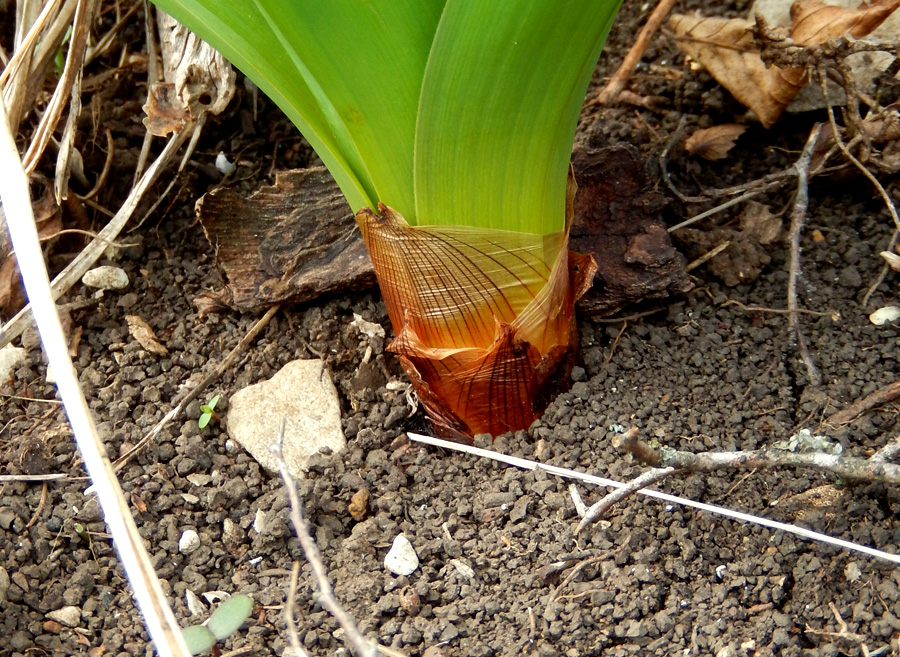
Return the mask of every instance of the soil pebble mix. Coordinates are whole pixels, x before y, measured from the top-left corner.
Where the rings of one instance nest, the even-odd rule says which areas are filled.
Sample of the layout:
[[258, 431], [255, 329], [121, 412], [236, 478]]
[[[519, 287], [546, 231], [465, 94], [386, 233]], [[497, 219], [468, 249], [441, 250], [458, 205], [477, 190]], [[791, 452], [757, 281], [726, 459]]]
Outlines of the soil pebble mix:
[[[512, 656], [751, 655], [823, 656], [900, 653], [900, 568], [893, 563], [695, 510], [634, 495], [578, 536], [578, 513], [566, 479], [410, 442], [408, 432], [430, 433], [421, 409], [410, 405], [408, 382], [387, 346], [393, 333], [377, 289], [282, 308], [253, 343], [179, 419], [134, 453], [117, 474], [157, 573], [183, 627], [200, 622], [227, 594], [246, 593], [254, 599], [254, 614], [221, 648], [246, 648], [251, 655], [283, 655], [288, 649], [283, 612], [294, 562], [301, 562], [296, 614], [301, 642], [310, 655], [346, 654], [343, 630], [319, 602], [311, 570], [293, 533], [284, 483], [245, 452], [228, 432], [229, 399], [239, 391], [269, 379], [296, 359], [320, 359], [338, 394], [346, 451], [323, 448], [309, 458], [297, 488], [337, 597], [370, 639], [408, 655]], [[811, 386], [784, 312], [789, 273], [785, 241], [768, 246], [771, 261], [755, 281], [728, 288], [700, 267], [690, 293], [626, 320], [581, 319], [582, 364], [572, 372], [571, 386], [529, 430], [475, 443], [495, 451], [624, 481], [647, 469], [611, 447], [612, 437], [633, 426], [655, 444], [688, 451], [756, 449], [787, 439], [804, 428], [840, 444], [844, 453], [866, 458], [898, 435], [897, 403], [870, 410], [845, 426], [828, 426], [826, 416], [897, 379], [899, 324], [869, 322], [873, 310], [897, 303], [897, 277], [889, 274], [864, 307], [865, 290], [879, 275], [892, 222], [882, 202], [861, 177], [847, 182], [813, 181], [801, 263], [801, 324], [824, 382]], [[79, 456], [33, 329], [17, 344], [28, 351], [0, 384], [0, 429], [6, 474], [65, 473], [69, 479], [44, 483], [13, 481], [0, 483], [0, 656], [50, 655], [141, 656], [154, 654]], [[192, 217], [192, 198], [142, 234], [142, 242], [97, 265], [119, 267], [130, 281], [125, 289], [75, 287], [62, 301], [78, 301], [70, 319], [83, 330], [74, 363], [111, 461], [126, 454], [237, 345], [259, 317], [222, 311], [200, 315], [192, 303], [204, 291], [221, 288], [209, 246]], [[663, 491], [805, 527], [893, 553], [900, 542], [900, 495], [893, 486], [845, 482], [805, 469], [679, 475], [659, 485]], [[605, 143], [634, 143], [652, 162], [684, 112], [699, 124], [730, 121], [739, 108], [703, 73], [672, 80], [647, 74], [636, 78], [638, 92], [671, 98], [672, 108], [662, 116], [623, 107], [585, 113], [580, 134]], [[810, 120], [790, 118], [771, 132], [741, 137], [730, 159], [716, 164], [674, 161], [676, 185], [726, 186], [790, 166], [809, 132]], [[615, 70], [643, 14], [638, 3], [627, 3], [597, 73], [598, 81]], [[148, 352], [130, 333], [126, 316], [142, 317], [169, 353]], [[680, 62], [672, 45], [650, 47], [648, 62]], [[212, 421], [199, 428], [200, 406], [220, 394]], [[575, 484], [586, 505], [600, 500], [607, 490]], [[790, 206], [791, 189], [767, 198], [774, 209]], [[217, 154], [226, 137], [207, 136], [204, 150]], [[665, 216], [674, 225], [688, 213], [675, 204]], [[196, 174], [198, 195], [214, 183]]]

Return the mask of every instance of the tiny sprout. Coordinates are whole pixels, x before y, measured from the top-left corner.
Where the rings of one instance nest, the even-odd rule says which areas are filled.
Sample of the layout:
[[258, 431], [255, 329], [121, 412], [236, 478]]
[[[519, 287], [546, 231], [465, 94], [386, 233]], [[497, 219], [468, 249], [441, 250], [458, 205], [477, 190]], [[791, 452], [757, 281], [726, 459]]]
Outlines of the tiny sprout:
[[252, 612], [253, 601], [247, 594], [239, 594], [231, 597], [220, 604], [205, 624], [191, 626], [183, 629], [182, 634], [189, 651], [194, 656], [214, 647], [218, 641], [223, 641], [237, 631]]
[[207, 404], [201, 405], [200, 410], [202, 411], [198, 421], [199, 428], [202, 429], [206, 427], [215, 415], [215, 408], [221, 396], [217, 395], [212, 397]]

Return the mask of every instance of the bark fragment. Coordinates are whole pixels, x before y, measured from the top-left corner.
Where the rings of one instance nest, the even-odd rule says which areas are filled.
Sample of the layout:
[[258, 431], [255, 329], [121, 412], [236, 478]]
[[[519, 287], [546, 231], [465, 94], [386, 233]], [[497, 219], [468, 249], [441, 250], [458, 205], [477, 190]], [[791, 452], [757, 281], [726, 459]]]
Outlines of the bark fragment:
[[653, 186], [636, 149], [625, 146], [598, 148], [589, 144], [577, 148], [572, 159], [578, 190], [575, 197], [574, 220], [570, 236], [570, 246], [573, 250], [592, 255], [597, 263], [598, 271], [593, 288], [579, 301], [579, 310], [589, 314], [609, 315], [632, 303], [687, 292], [692, 286], [685, 269], [685, 259], [673, 246], [660, 213], [666, 205], [665, 199]]
[[207, 238], [216, 251], [216, 261], [226, 285], [220, 297], [229, 306], [242, 311], [257, 311], [277, 303], [309, 301], [323, 294], [371, 288], [375, 282], [374, 271], [348, 205], [331, 177], [323, 167], [276, 173], [276, 185], [263, 188], [245, 199], [229, 188], [218, 189], [207, 194], [197, 202], [197, 214]]

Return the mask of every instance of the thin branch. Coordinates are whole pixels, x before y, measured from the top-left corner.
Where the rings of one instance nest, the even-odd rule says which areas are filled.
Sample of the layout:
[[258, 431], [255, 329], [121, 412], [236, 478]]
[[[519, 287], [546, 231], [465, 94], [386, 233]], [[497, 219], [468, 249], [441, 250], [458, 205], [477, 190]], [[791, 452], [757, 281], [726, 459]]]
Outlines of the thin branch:
[[620, 66], [604, 89], [600, 92], [594, 102], [601, 105], [609, 104], [615, 101], [619, 94], [625, 87], [627, 82], [662, 23], [671, 11], [677, 0], [660, 0], [657, 6], [652, 12]]
[[869, 394], [865, 397], [856, 401], [841, 411], [836, 412], [827, 419], [828, 424], [836, 425], [848, 423], [858, 416], [867, 411], [900, 398], [900, 379]]
[[[780, 522], [746, 513], [645, 488], [637, 492], [641, 495], [701, 510], [713, 514], [774, 529], [812, 540], [835, 545], [842, 548], [900, 564], [900, 555], [894, 554], [810, 530], [806, 528]], [[572, 478], [598, 485], [614, 488], [622, 488], [628, 484], [560, 467], [511, 456], [488, 450], [414, 433], [407, 433], [408, 438], [412, 441], [495, 460], [516, 467], [527, 470], [541, 469], [552, 475], [568, 478]]]
[[810, 134], [800, 157], [795, 165], [797, 180], [797, 191], [791, 218], [790, 245], [790, 261], [787, 300], [790, 313], [790, 323], [795, 336], [802, 361], [806, 367], [808, 377], [812, 386], [820, 386], [821, 376], [810, 355], [805, 337], [800, 327], [797, 297], [797, 285], [800, 269], [800, 236], [806, 219], [809, 199], [808, 190], [809, 167], [822, 124], [816, 124]]
[[584, 515], [576, 530], [576, 535], [584, 530], [587, 526], [596, 522], [603, 517], [612, 506], [643, 489], [665, 479], [677, 471], [675, 467], [663, 467], [650, 469], [629, 482], [625, 487], [617, 489], [608, 494], [602, 499], [590, 507]]
[[280, 436], [273, 449], [276, 455], [280, 474], [284, 480], [290, 503], [290, 516], [296, 533], [307, 560], [310, 564], [320, 592], [320, 604], [334, 616], [345, 632], [352, 651], [360, 657], [376, 657], [376, 646], [363, 637], [354, 620], [335, 599], [332, 588], [319, 551], [310, 533], [309, 524], [304, 515], [294, 480], [288, 469], [283, 457], [284, 427], [283, 422]]
[[285, 624], [288, 631], [289, 639], [293, 653], [292, 657], [308, 657], [308, 654], [300, 643], [295, 617], [295, 611], [296, 595], [298, 583], [298, 577], [300, 569], [300, 563], [295, 561], [292, 568], [288, 594], [284, 608]]
[[784, 467], [809, 468], [829, 473], [839, 478], [860, 481], [877, 481], [894, 485], [900, 484], [900, 465], [843, 455], [835, 455], [822, 452], [794, 451], [775, 449], [766, 449], [730, 452], [706, 452], [694, 453], [665, 448], [657, 450], [636, 438], [621, 442], [619, 446], [657, 468], [674, 468], [691, 472], [712, 472], [724, 469], [744, 469]]

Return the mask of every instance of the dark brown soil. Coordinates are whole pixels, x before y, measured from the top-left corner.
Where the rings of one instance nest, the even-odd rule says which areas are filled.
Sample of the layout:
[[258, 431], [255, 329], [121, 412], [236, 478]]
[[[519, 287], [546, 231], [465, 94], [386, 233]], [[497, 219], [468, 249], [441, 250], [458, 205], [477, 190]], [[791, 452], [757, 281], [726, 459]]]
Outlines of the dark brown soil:
[[[441, 645], [445, 655], [823, 655], [900, 654], [900, 570], [892, 564], [683, 508], [632, 497], [579, 540], [573, 534], [578, 522], [567, 481], [408, 443], [405, 431], [429, 431], [420, 411], [410, 418], [399, 367], [380, 339], [369, 339], [349, 327], [355, 312], [391, 331], [380, 296], [373, 290], [281, 310], [246, 354], [204, 396], [221, 395], [220, 410], [241, 387], [268, 378], [290, 360], [325, 354], [342, 398], [347, 453], [319, 458], [299, 488], [337, 594], [368, 636], [411, 657]], [[782, 240], [769, 250], [772, 261], [755, 282], [728, 289], [701, 267], [694, 272], [695, 291], [638, 320], [582, 321], [583, 367], [573, 371], [573, 385], [529, 431], [498, 438], [492, 449], [622, 480], [643, 470], [609, 446], [615, 431], [634, 426], [663, 445], [693, 451], [759, 448], [807, 427], [839, 441], [850, 455], [867, 456], [898, 434], [898, 406], [879, 407], [844, 427], [829, 427], [823, 418], [898, 377], [897, 326], [874, 327], [866, 315], [897, 298], [896, 275], [883, 282], [865, 308], [860, 301], [878, 272], [891, 227], [889, 215], [865, 179], [814, 181], [803, 251], [801, 306], [825, 315], [804, 315], [801, 323], [825, 383], [811, 387], [783, 313], [742, 310], [739, 305], [785, 308], [788, 254]], [[137, 234], [142, 246], [123, 249], [115, 263], [128, 271], [132, 286], [71, 314], [84, 332], [75, 364], [112, 460], [129, 449], [244, 336], [257, 317], [221, 313], [199, 318], [191, 303], [200, 292], [219, 287], [210, 248], [192, 217], [193, 200], [218, 181], [210, 167], [218, 150], [242, 155], [241, 193], [267, 183], [266, 172], [308, 163], [309, 152], [265, 100], [255, 136], [240, 127], [252, 101], [244, 96], [207, 133], [173, 207], [162, 207]], [[30, 357], [1, 390], [0, 433], [8, 473], [64, 472], [74, 479], [52, 484], [0, 484], [0, 582], [10, 576], [0, 619], [0, 655], [150, 655], [151, 649], [95, 501], [83, 493], [88, 484], [33, 333], [23, 338]], [[293, 562], [304, 559], [290, 528], [283, 485], [231, 441], [224, 425], [198, 429], [199, 400], [120, 472], [120, 479], [178, 618], [190, 625], [185, 592], [246, 592], [258, 603], [253, 619], [223, 647], [249, 647], [252, 655], [285, 655], [286, 639], [281, 615]], [[900, 494], [880, 484], [844, 487], [824, 475], [795, 471], [692, 475], [669, 481], [663, 490], [788, 522], [896, 553], [900, 539]], [[744, 111], [705, 74], [688, 70], [669, 39], [659, 38], [630, 88], [667, 99], [658, 113], [626, 106], [586, 109], [581, 132], [604, 143], [635, 143], [652, 166], [683, 114], [699, 127], [730, 121]], [[685, 191], [739, 183], [792, 164], [817, 116], [788, 117], [770, 132], [752, 125], [728, 159], [715, 164], [675, 157], [670, 167]], [[308, 566], [303, 566], [298, 603], [300, 637], [312, 655], [345, 654], [336, 622], [317, 604]], [[650, 7], [628, 1], [598, 69], [597, 80], [612, 74]], [[410, 577], [394, 577], [382, 565], [390, 543], [401, 531], [412, 541], [422, 564]], [[167, 346], [169, 357], [150, 355], [128, 335], [125, 314], [143, 316]], [[47, 613], [68, 605], [79, 607], [82, 621], [76, 630], [48, 621]], [[347, 512], [351, 496], [362, 487], [370, 492], [369, 515], [359, 523]], [[178, 541], [186, 528], [198, 531], [203, 545], [187, 557], [179, 553]], [[123, 133], [122, 172], [130, 171], [140, 135]], [[369, 345], [391, 379], [373, 369], [366, 380], [358, 368]], [[541, 579], [540, 567], [568, 558], [574, 562], [555, 582]], [[778, 213], [791, 202], [791, 189], [759, 198]], [[698, 209], [673, 203], [665, 216], [673, 225]], [[77, 285], [65, 301], [86, 300], [92, 293]], [[588, 504], [607, 491], [578, 486]], [[715, 226], [735, 220], [740, 208], [714, 218]], [[262, 534], [253, 527], [259, 511], [267, 520]], [[671, 80], [650, 63], [682, 73]], [[289, 141], [271, 153], [279, 134]], [[414, 590], [419, 609], [408, 607]]]

